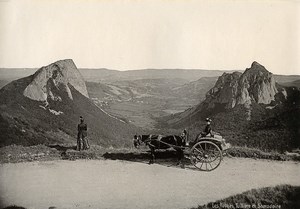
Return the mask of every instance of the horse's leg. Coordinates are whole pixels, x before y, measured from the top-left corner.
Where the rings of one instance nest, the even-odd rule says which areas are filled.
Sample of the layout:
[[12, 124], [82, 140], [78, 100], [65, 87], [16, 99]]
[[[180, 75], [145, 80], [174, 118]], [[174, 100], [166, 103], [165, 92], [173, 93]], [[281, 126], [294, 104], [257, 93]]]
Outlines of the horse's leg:
[[184, 168], [183, 157], [184, 159], [184, 153], [182, 149], [176, 149], [177, 153], [178, 160], [177, 165], [181, 165], [182, 168]]
[[155, 149], [152, 147], [150, 147], [151, 151], [151, 158], [149, 164], [153, 164], [155, 161]]

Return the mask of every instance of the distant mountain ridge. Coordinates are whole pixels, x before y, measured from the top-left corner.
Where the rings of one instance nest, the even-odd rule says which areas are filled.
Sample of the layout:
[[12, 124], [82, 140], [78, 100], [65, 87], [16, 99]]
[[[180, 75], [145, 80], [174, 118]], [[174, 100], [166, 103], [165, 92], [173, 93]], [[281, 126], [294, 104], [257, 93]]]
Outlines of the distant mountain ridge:
[[291, 82], [287, 82], [280, 84], [283, 86], [288, 86], [286, 87], [292, 86], [296, 87], [300, 89], [300, 79], [298, 80], [296, 80]]
[[[80, 72], [86, 81], [91, 82], [105, 81], [124, 80], [152, 79], [157, 79], [166, 78], [175, 79], [179, 78], [184, 79], [188, 81], [194, 81], [203, 77], [213, 77], [221, 75], [224, 72], [232, 72], [235, 70], [227, 70], [229, 71], [221, 70], [216, 70], [194, 69], [149, 69], [131, 70], [123, 71], [115, 70], [104, 68], [92, 68], [94, 69], [86, 68], [78, 68]], [[38, 68], [0, 68], [0, 77], [5, 80], [13, 80], [27, 76], [33, 74]]]
[[[92, 69], [88, 68], [79, 68], [80, 72], [84, 78], [85, 81], [92, 82], [97, 82], [104, 81], [111, 82], [119, 80], [128, 80], [149, 79], [172, 78], [178, 79], [176, 78], [184, 79], [188, 82], [195, 81], [203, 77], [214, 77], [222, 75], [224, 73], [231, 73], [236, 71], [241, 72], [243, 70], [222, 70], [188, 69], [150, 69], [132, 70], [124, 71], [114, 70], [103, 68]], [[7, 81], [5, 82], [14, 80], [31, 75], [38, 69], [36, 68], [0, 68], [0, 80]], [[275, 81], [280, 84], [285, 83], [292, 82], [296, 80], [300, 80], [300, 75], [274, 75]]]
[[173, 91], [175, 91], [177, 95], [181, 95], [181, 97], [182, 97], [186, 96], [190, 98], [194, 98], [196, 93], [198, 102], [204, 100], [206, 95], [207, 91], [213, 87], [215, 82], [216, 82], [218, 78], [217, 76], [215, 77], [203, 77], [195, 81], [190, 82], [183, 85], [179, 87], [175, 88], [173, 88]]
[[[203, 77], [214, 77], [219, 76], [226, 71], [216, 70], [211, 70], [189, 69], [149, 69], [137, 70], [121, 71], [102, 69], [96, 70], [98, 69], [80, 69], [86, 81], [94, 82], [103, 81], [110, 81], [108, 82], [115, 81], [133, 80], [146, 79], [182, 79], [188, 82], [195, 81]], [[232, 72], [231, 70], [227, 72]]]

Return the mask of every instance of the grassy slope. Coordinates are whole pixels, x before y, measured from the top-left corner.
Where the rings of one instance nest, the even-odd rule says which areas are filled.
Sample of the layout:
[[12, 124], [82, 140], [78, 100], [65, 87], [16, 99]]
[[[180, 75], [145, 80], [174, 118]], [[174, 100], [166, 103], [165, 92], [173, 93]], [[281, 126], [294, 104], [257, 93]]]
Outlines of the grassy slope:
[[226, 151], [227, 154], [232, 157], [240, 157], [245, 158], [262, 159], [272, 160], [287, 161], [292, 160], [296, 161], [300, 161], [300, 157], [299, 153], [294, 153], [289, 155], [280, 153], [276, 151], [266, 152], [256, 148], [242, 147], [234, 146], [227, 150]]
[[219, 132], [227, 141], [236, 146], [246, 146], [259, 149], [266, 151], [273, 151], [275, 150], [281, 152], [300, 147], [300, 120], [300, 91], [290, 88], [288, 90], [289, 98], [284, 102], [280, 102], [272, 109], [267, 109], [267, 105], [251, 104], [251, 121], [246, 120], [249, 111], [245, 107], [241, 105], [229, 110], [225, 110], [222, 106], [217, 107], [208, 111], [205, 103], [201, 103], [198, 107], [189, 110], [183, 113], [171, 116], [166, 119], [170, 124], [162, 123], [161, 127], [169, 125], [170, 127], [178, 129], [188, 128], [192, 140], [205, 128], [205, 118], [210, 116], [213, 120], [212, 127], [214, 131]]
[[287, 185], [281, 185], [274, 187], [268, 187], [259, 189], [255, 189], [245, 192], [241, 194], [235, 195], [222, 200], [207, 204], [208, 205], [199, 206], [198, 209], [222, 208], [264, 208], [270, 208], [293, 209], [300, 209], [300, 187], [293, 186]]
[[[15, 145], [6, 146], [0, 148], [0, 163], [13, 163], [37, 161], [65, 160], [88, 159], [113, 159], [135, 161], [141, 160], [148, 161], [150, 158], [149, 148], [145, 147], [140, 149], [130, 148], [108, 148], [90, 143], [91, 146], [89, 150], [81, 151], [76, 151], [76, 140], [72, 142], [59, 144], [27, 146]], [[293, 156], [277, 153], [279, 152], [264, 152], [256, 149], [244, 147], [233, 147], [226, 151], [228, 155], [226, 156], [235, 157], [262, 159], [284, 161], [300, 161], [300, 156]], [[169, 150], [165, 151], [161, 150], [156, 153], [158, 159], [167, 159], [167, 158], [175, 160], [177, 157], [175, 151]]]
[[23, 89], [26, 87], [32, 78], [28, 77], [13, 82], [0, 90], [0, 108], [1, 112], [0, 119], [0, 130], [1, 128], [0, 143], [1, 146], [12, 144], [33, 145], [45, 143], [47, 144], [57, 142], [67, 142], [74, 141], [76, 137], [78, 119], [80, 115], [84, 116], [89, 128], [89, 137], [92, 142], [104, 146], [130, 146], [132, 137], [138, 129], [131, 125], [120, 121], [108, 115], [102, 111], [91, 101], [71, 87], [73, 100], [69, 99], [66, 95], [59, 95], [63, 98], [61, 102], [50, 102], [50, 108], [64, 113], [57, 116], [40, 107], [45, 105], [41, 102], [34, 101], [27, 98], [22, 95]]

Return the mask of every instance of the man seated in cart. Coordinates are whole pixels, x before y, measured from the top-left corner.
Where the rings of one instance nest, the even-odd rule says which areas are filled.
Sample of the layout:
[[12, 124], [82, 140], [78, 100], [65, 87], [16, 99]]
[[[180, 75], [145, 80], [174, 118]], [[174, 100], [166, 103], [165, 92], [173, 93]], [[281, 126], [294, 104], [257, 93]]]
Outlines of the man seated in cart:
[[213, 131], [212, 132], [211, 124], [212, 120], [210, 118], [206, 118], [206, 125], [204, 129], [201, 133], [197, 135], [196, 140], [200, 137], [200, 138], [205, 137], [211, 137], [215, 139], [222, 139], [222, 135], [221, 137], [220, 133]]
[[221, 138], [223, 137], [217, 135], [219, 134], [215, 132], [217, 134], [215, 135], [212, 130], [211, 125], [212, 120], [210, 118], [206, 118], [206, 125], [203, 131], [198, 134], [195, 139], [194, 143], [196, 143], [197, 142], [199, 138], [206, 137]]
[[204, 137], [209, 136], [214, 137], [214, 135], [212, 131], [211, 124], [212, 120], [210, 118], [206, 118], [206, 125], [203, 131], [199, 134], [197, 138], [198, 138], [200, 134], [201, 137]]
[[[216, 134], [218, 135], [213, 134], [212, 127], [211, 129], [211, 124], [212, 120], [210, 118], [206, 118], [206, 125], [203, 131], [198, 134], [194, 142], [194, 143], [198, 140], [199, 136], [200, 138], [209, 136], [210, 137], [222, 138], [220, 135], [219, 137], [217, 132]], [[188, 133], [186, 129], [185, 128], [181, 135], [182, 141], [183, 139], [183, 144], [185, 144], [185, 146], [189, 146], [188, 135]]]

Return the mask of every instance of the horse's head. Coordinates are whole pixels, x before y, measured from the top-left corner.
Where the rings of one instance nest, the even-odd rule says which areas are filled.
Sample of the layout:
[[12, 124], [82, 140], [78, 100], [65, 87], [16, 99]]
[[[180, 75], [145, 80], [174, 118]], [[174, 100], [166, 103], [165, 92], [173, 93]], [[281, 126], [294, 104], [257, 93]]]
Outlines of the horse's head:
[[141, 136], [136, 134], [135, 136], [134, 134], [133, 143], [135, 148], [138, 148], [141, 144]]

